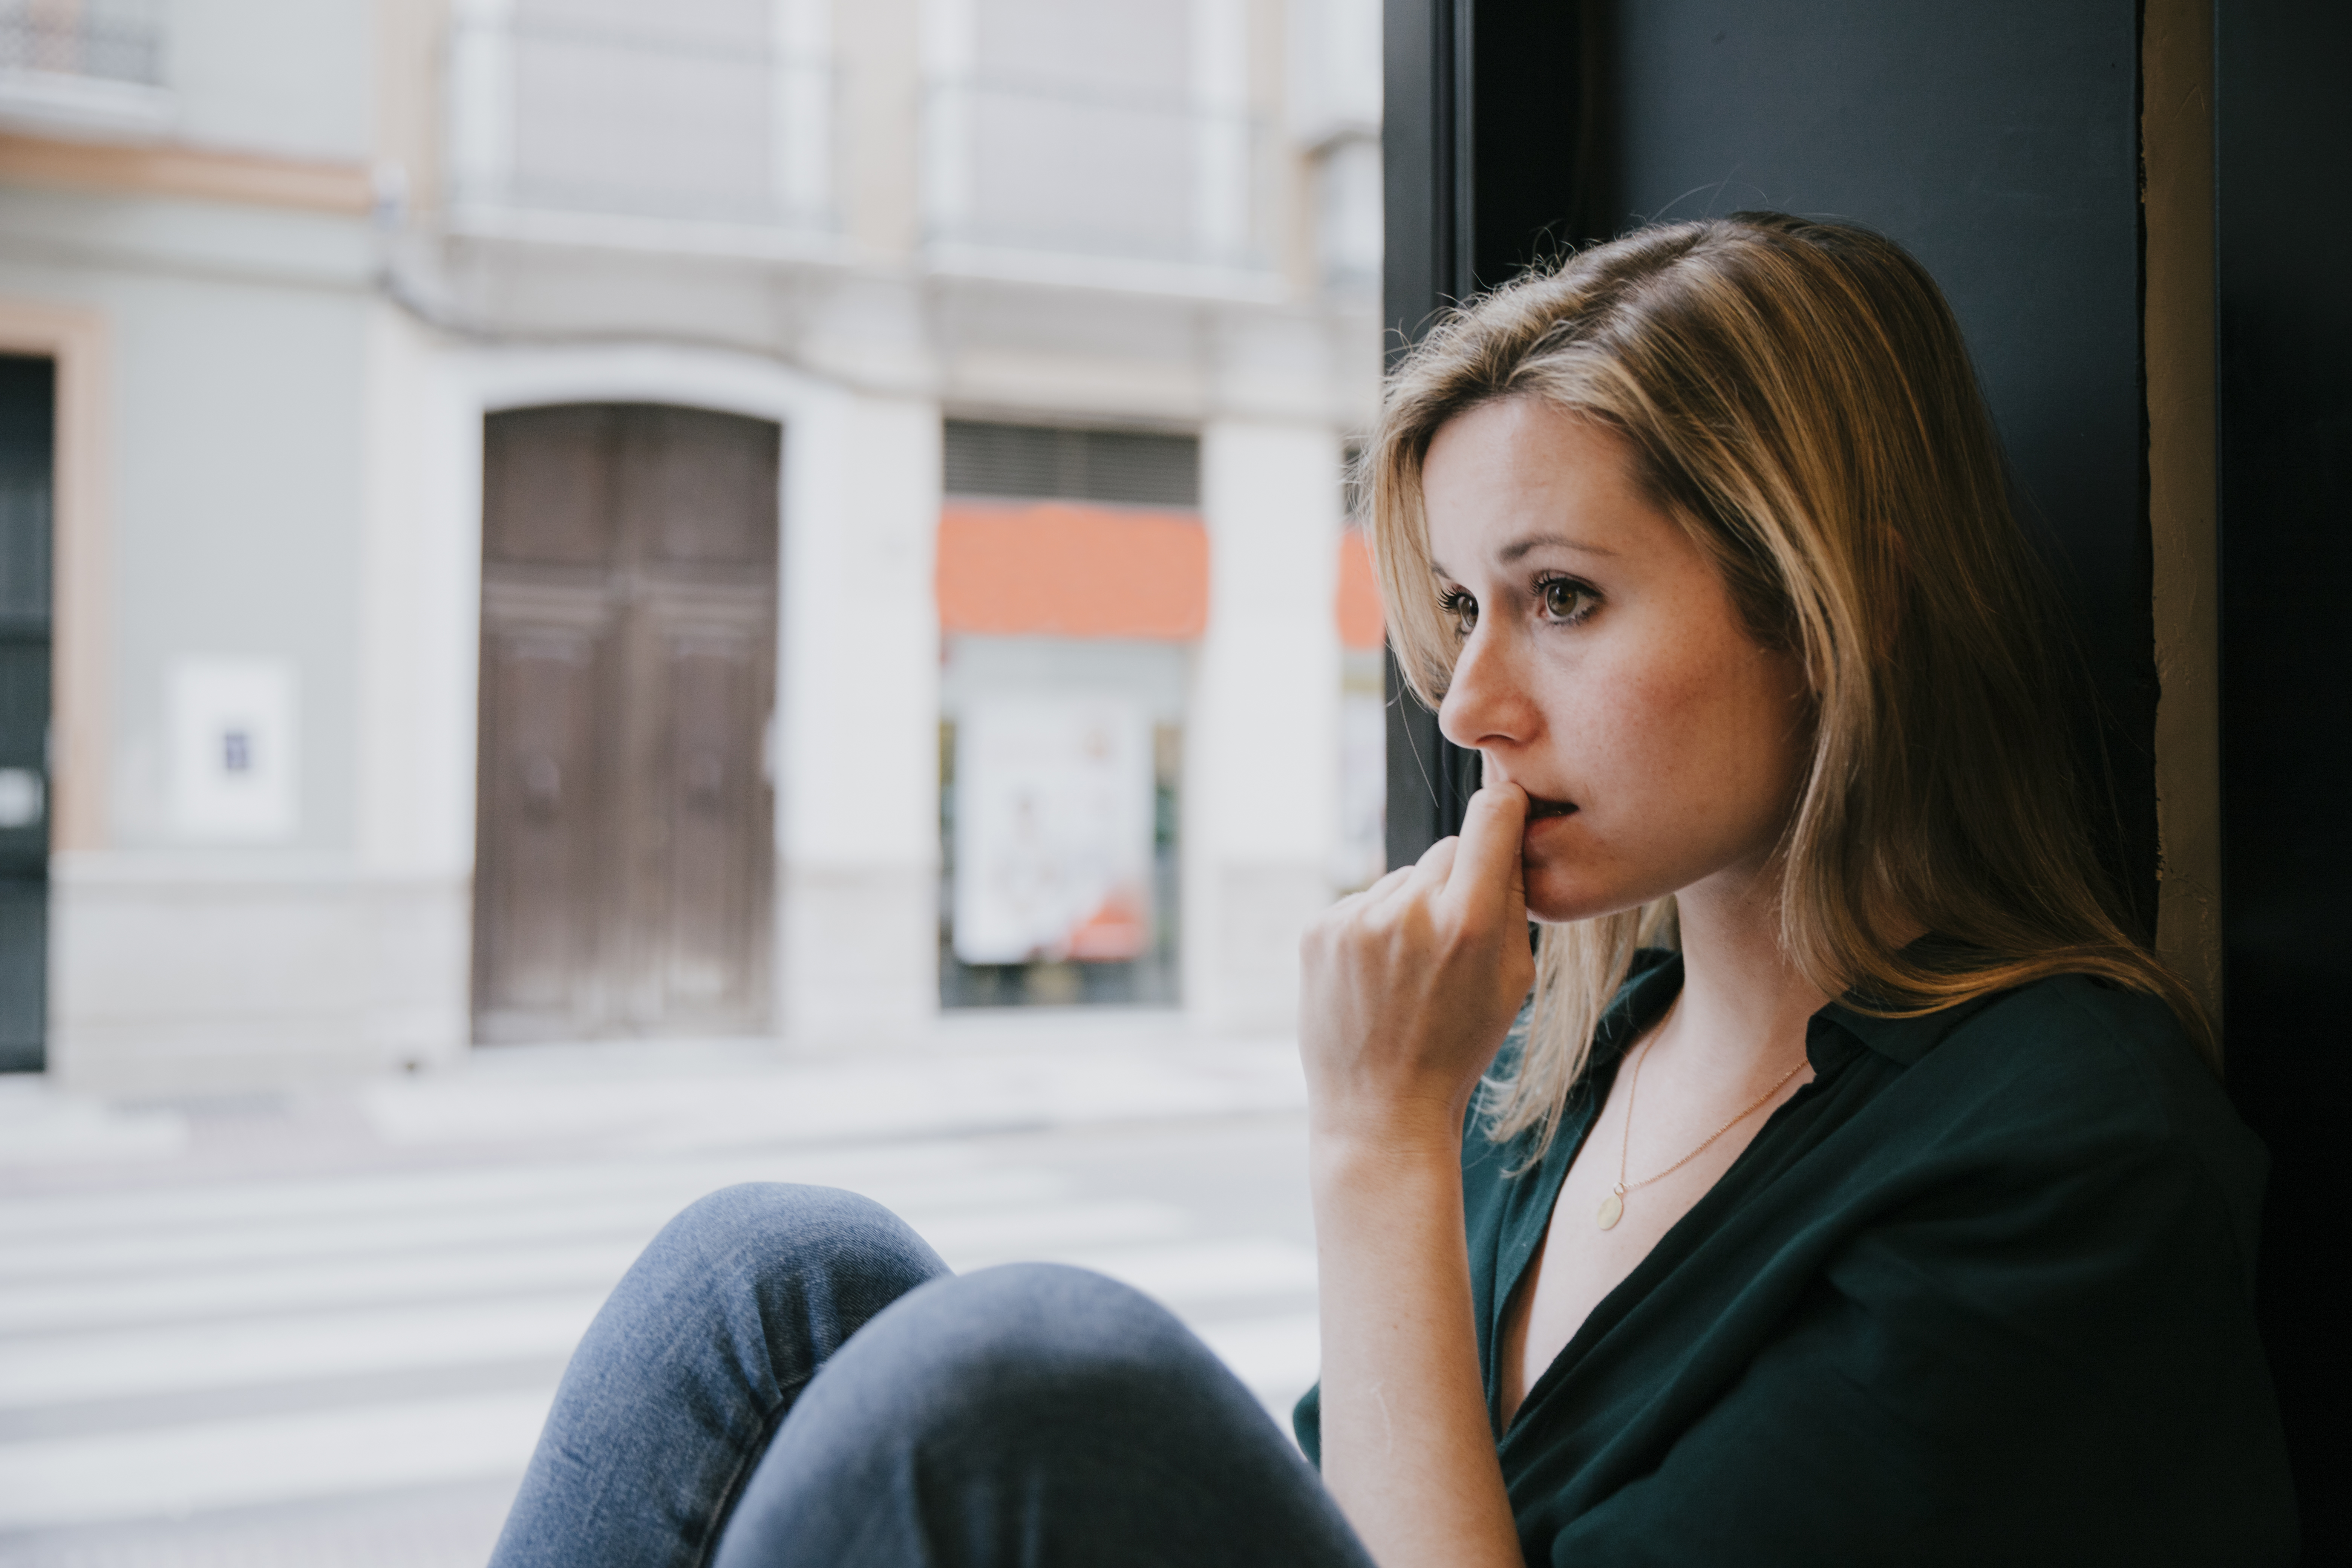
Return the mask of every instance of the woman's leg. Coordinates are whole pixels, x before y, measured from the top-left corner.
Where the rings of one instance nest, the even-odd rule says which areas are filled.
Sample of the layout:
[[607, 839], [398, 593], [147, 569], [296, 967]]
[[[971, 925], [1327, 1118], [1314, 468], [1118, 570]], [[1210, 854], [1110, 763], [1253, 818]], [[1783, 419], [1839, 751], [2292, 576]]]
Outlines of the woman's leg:
[[552, 1410], [492, 1560], [493, 1568], [680, 1568], [706, 1563], [720, 1526], [780, 1423], [820, 1366], [861, 1326], [908, 1290], [948, 1270], [936, 1254], [902, 1221], [868, 1199], [826, 1188], [754, 1184], [724, 1189], [693, 1204], [656, 1236], [601, 1310], [566, 1370]]
[[1013, 1568], [1269, 1564], [1288, 1568], [1369, 1568], [1370, 1561], [1308, 1466], [1250, 1394], [1196, 1337], [1150, 1299], [1097, 1274], [1049, 1265], [1018, 1265], [931, 1281], [881, 1313], [818, 1376], [778, 1431], [724, 1531], [715, 1568]]

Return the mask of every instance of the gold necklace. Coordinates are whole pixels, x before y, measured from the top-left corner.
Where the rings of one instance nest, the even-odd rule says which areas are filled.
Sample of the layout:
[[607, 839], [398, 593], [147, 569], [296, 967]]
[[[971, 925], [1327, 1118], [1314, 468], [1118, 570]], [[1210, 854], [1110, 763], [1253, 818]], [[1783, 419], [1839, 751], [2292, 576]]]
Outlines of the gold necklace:
[[1625, 1178], [1630, 1144], [1631, 1123], [1640, 1072], [1654, 1037], [1651, 1042], [1645, 1042], [1633, 1064], [1629, 1084], [1624, 1137], [1621, 1149], [1619, 1178], [1610, 1194], [1601, 1201], [1594, 1215], [1599, 1228], [1606, 1230], [1617, 1224], [1622, 1215], [1624, 1197], [1633, 1190], [1655, 1183], [1679, 1170], [1697, 1157], [1732, 1128], [1765, 1104], [1808, 1064], [1803, 1057], [1770, 1088], [1716, 1130], [1696, 1148], [1664, 1170], [1642, 1180], [1629, 1183]]

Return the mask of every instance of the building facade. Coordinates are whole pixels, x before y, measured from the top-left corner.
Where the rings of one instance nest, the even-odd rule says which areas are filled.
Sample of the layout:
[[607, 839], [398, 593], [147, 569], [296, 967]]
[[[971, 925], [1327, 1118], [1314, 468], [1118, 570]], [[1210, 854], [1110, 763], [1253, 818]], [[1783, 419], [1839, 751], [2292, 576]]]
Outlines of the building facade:
[[[946, 1001], [1172, 1000], [1213, 1028], [1286, 1027], [1298, 929], [1363, 863], [1361, 805], [1343, 806], [1345, 734], [1365, 732], [1363, 658], [1342, 647], [1341, 586], [1364, 644], [1360, 555], [1342, 534], [1341, 453], [1377, 397], [1379, 14], [1363, 0], [0, 0], [0, 356], [48, 375], [49, 470], [24, 478], [49, 563], [42, 752], [30, 778], [47, 848], [37, 1060], [78, 1086], [181, 1093], [438, 1063], [501, 1039], [758, 1033], [824, 1047], [915, 1036]], [[1089, 701], [1133, 736], [1121, 778], [1149, 779], [1149, 896], [1071, 951], [958, 948], [955, 838], [967, 723], [1068, 722]]]

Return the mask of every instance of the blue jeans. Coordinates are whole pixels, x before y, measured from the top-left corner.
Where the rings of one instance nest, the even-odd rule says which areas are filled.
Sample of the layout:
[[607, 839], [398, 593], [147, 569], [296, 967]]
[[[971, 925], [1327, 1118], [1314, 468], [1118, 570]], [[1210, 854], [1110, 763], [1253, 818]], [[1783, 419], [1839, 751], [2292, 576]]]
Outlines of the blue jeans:
[[1314, 1474], [1243, 1385], [1162, 1307], [1103, 1276], [1054, 1265], [1014, 1265], [956, 1277], [906, 1224], [873, 1202], [833, 1189], [753, 1184], [699, 1199], [662, 1230], [616, 1288], [575, 1352], [492, 1560], [492, 1568], [780, 1568], [783, 1565], [1246, 1564], [1369, 1568], [1370, 1561]]

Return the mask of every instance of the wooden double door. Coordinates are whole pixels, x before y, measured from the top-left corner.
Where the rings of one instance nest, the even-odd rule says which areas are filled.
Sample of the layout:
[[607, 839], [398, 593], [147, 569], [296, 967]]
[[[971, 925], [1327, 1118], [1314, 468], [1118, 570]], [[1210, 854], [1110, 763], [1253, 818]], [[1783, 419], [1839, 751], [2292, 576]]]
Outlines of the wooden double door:
[[762, 1032], [766, 1028], [773, 853], [770, 740], [775, 643], [780, 427], [767, 421], [656, 405], [577, 405], [500, 413], [487, 420], [474, 999], [476, 1039], [489, 1042], [628, 1036]]

